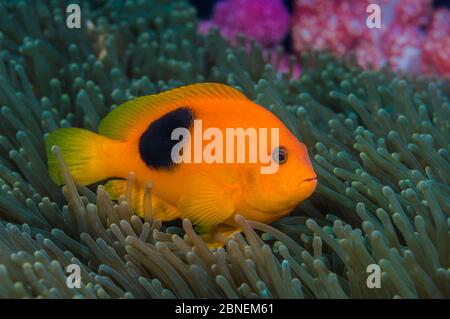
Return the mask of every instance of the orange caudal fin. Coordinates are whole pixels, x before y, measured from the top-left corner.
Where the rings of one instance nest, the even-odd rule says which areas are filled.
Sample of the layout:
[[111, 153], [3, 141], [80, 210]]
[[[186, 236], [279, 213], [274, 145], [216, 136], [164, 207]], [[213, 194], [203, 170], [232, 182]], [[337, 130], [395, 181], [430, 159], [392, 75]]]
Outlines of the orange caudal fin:
[[54, 182], [59, 185], [64, 183], [57, 158], [51, 148], [56, 145], [61, 149], [64, 160], [71, 174], [76, 181], [84, 185], [88, 185], [105, 179], [111, 177], [112, 171], [112, 167], [108, 163], [108, 159], [104, 151], [111, 144], [116, 142], [102, 136], [84, 129], [76, 128], [60, 128], [50, 133], [45, 141], [50, 175]]

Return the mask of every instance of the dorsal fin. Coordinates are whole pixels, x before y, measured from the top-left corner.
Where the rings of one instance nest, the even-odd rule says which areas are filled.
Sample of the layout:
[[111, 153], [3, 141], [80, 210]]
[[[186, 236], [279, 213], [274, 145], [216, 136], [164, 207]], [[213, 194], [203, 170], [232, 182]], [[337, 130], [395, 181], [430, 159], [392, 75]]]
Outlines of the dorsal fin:
[[136, 126], [137, 123], [143, 120], [147, 123], [161, 116], [171, 109], [196, 100], [200, 99], [249, 100], [246, 96], [239, 91], [229, 86], [218, 83], [198, 83], [169, 90], [158, 94], [143, 96], [123, 103], [111, 112], [100, 122], [99, 129], [100, 134], [116, 140], [126, 140], [130, 133]]

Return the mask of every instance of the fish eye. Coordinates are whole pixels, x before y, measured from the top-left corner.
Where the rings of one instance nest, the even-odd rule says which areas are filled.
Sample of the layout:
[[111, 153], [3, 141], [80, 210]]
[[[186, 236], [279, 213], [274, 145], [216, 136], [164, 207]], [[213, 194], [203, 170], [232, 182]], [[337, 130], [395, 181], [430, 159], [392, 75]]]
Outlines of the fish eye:
[[287, 160], [287, 149], [283, 147], [279, 147], [275, 149], [272, 154], [272, 158], [278, 163], [280, 164], [284, 164]]

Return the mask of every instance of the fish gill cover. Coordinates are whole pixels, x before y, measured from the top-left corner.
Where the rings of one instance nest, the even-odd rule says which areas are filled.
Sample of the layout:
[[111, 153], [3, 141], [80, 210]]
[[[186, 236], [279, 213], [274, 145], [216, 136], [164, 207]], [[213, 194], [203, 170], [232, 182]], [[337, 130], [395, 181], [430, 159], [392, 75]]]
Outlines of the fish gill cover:
[[[0, 297], [89, 298], [396, 298], [450, 298], [450, 250], [449, 89], [448, 82], [437, 79], [414, 77], [404, 79], [388, 71], [363, 71], [350, 60], [333, 58], [330, 54], [310, 52], [302, 54], [302, 73], [299, 79], [291, 78], [296, 58], [291, 57], [288, 72], [277, 72], [283, 56], [282, 50], [275, 51], [268, 58], [256, 42], [241, 37], [231, 47], [214, 27], [207, 35], [198, 34], [196, 12], [185, 1], [105, 1], [95, 8], [83, 2], [84, 28], [69, 30], [65, 24], [66, 3], [62, 1], [0, 2], [0, 109]], [[87, 188], [73, 181], [57, 149], [66, 185], [61, 189], [52, 183], [47, 170], [44, 142], [47, 133], [59, 127], [82, 127], [96, 131], [100, 119], [114, 107], [131, 98], [187, 84], [206, 81], [226, 83], [241, 90], [250, 98], [275, 112], [308, 147], [319, 181], [315, 194], [294, 212], [271, 226], [236, 217], [244, 233], [235, 234], [225, 247], [211, 251], [195, 233], [190, 221], [183, 221], [183, 230], [165, 225], [152, 217], [152, 207], [146, 205], [143, 220], [132, 213], [134, 175], [130, 175], [126, 193], [117, 202], [111, 201], [103, 186]], [[66, 284], [66, 266], [77, 263], [81, 269], [81, 288], [71, 290]], [[367, 267], [372, 264], [381, 266], [381, 288], [371, 290], [367, 285]], [[144, 198], [150, 198], [152, 189], [148, 186]]]

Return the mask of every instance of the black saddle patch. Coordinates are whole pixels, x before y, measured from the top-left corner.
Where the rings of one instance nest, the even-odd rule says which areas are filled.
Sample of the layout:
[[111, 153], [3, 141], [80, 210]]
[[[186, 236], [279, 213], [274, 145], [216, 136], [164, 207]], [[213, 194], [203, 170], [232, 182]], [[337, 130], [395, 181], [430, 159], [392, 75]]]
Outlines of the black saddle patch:
[[139, 151], [141, 159], [151, 168], [158, 169], [169, 169], [175, 164], [172, 160], [171, 155], [172, 148], [180, 141], [176, 140], [171, 140], [171, 133], [177, 128], [184, 128], [189, 129], [193, 123], [194, 115], [193, 111], [186, 107], [181, 107], [164, 115], [150, 124], [146, 131], [141, 136], [139, 142]]

